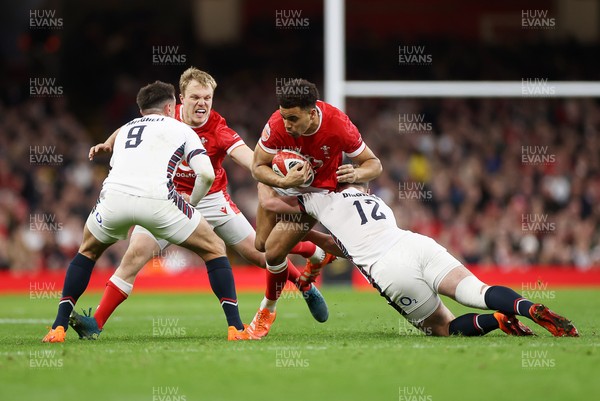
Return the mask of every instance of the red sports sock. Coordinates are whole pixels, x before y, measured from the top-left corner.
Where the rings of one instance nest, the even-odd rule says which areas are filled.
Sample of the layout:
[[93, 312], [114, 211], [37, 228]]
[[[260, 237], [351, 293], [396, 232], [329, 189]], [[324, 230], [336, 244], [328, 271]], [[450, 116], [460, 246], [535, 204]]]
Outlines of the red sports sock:
[[266, 273], [267, 281], [267, 285], [265, 295], [266, 298], [270, 300], [277, 300], [281, 294], [285, 286], [286, 281], [288, 276], [288, 270], [287, 268], [279, 272], [273, 273], [267, 269]]
[[287, 280], [293, 283], [294, 284], [296, 284], [297, 280], [300, 278], [301, 274], [299, 271], [292, 262], [288, 258], [288, 275]]
[[297, 245], [293, 247], [290, 253], [299, 255], [306, 258], [310, 258], [315, 252], [317, 247], [314, 243], [307, 241], [302, 241], [297, 244]]
[[128, 296], [113, 283], [108, 281], [99, 305], [94, 314], [94, 317], [97, 322], [99, 328], [101, 329], [110, 316], [114, 311]]

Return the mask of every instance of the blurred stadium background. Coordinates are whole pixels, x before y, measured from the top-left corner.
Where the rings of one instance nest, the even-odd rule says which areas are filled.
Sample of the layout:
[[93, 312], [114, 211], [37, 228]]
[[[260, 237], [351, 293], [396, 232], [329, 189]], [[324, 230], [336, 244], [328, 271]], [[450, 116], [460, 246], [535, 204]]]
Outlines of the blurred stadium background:
[[[384, 175], [372, 184], [372, 191], [394, 207], [400, 226], [435, 238], [469, 266], [500, 274], [527, 270], [542, 278], [545, 270], [568, 274], [591, 273], [597, 280], [600, 263], [600, 109], [599, 97], [555, 97], [552, 81], [599, 81], [600, 1], [579, 0], [479, 2], [474, 0], [453, 2], [442, 1], [346, 0], [346, 78], [350, 80], [517, 81], [524, 85], [521, 96], [500, 98], [376, 97], [346, 98], [346, 111], [384, 165]], [[253, 149], [266, 120], [276, 108], [275, 89], [278, 81], [302, 77], [315, 82], [324, 96], [324, 1], [177, 0], [170, 2], [132, 0], [96, 2], [25, 0], [3, 5], [1, 14], [0, 183], [0, 269], [5, 270], [2, 288], [10, 290], [18, 274], [62, 272], [77, 251], [85, 218], [94, 204], [108, 169], [108, 157], [87, 161], [88, 147], [103, 140], [123, 123], [138, 115], [134, 99], [139, 87], [157, 79], [177, 84], [180, 73], [190, 65], [210, 72], [218, 82], [213, 106]], [[256, 185], [248, 172], [227, 161], [230, 195], [252, 222], [256, 207]], [[203, 264], [197, 257], [172, 246], [147, 269], [146, 275], [180, 271]], [[323, 274], [327, 282], [351, 282], [353, 269], [341, 260]], [[110, 273], [126, 249], [126, 241], [111, 248], [96, 266]], [[528, 97], [529, 89], [545, 91], [546, 96]], [[234, 255], [230, 255], [239, 272], [245, 263]]]

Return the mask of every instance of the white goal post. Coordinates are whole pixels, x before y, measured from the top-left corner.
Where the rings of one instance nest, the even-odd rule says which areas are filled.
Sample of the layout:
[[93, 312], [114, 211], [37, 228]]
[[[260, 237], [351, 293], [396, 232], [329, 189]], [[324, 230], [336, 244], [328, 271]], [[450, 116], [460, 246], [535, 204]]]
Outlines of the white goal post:
[[325, 100], [344, 111], [346, 97], [411, 97], [512, 97], [516, 98], [533, 97], [600, 97], [600, 82], [592, 81], [549, 81], [524, 78], [520, 81], [346, 81], [345, 74], [345, 0], [324, 0], [325, 34], [324, 53], [325, 65], [324, 78]]

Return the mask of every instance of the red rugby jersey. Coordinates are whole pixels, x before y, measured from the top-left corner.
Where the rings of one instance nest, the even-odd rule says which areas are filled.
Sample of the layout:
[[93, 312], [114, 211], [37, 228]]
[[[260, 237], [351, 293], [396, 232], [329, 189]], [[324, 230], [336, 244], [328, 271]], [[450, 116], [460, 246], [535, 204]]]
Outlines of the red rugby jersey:
[[312, 135], [295, 138], [286, 132], [282, 116], [278, 110], [273, 113], [263, 130], [259, 144], [263, 150], [270, 154], [274, 154], [283, 149], [291, 149], [303, 154], [310, 160], [316, 176], [310, 186], [330, 190], [335, 190], [337, 183], [336, 170], [342, 164], [343, 152], [352, 157], [359, 155], [366, 147], [356, 126], [352, 123], [347, 115], [333, 106], [322, 101], [317, 101], [316, 105], [321, 115], [321, 122], [316, 132]]
[[[222, 190], [226, 192], [227, 182], [227, 176], [222, 164], [224, 157], [237, 147], [246, 144], [243, 140], [235, 131], [228, 127], [225, 119], [213, 109], [210, 113], [209, 117], [205, 124], [199, 127], [190, 127], [197, 133], [209, 156], [215, 173], [215, 179], [207, 194], [211, 194]], [[176, 190], [181, 193], [191, 194], [194, 186], [196, 176], [192, 169], [182, 160], [176, 172], [173, 180]], [[175, 118], [180, 121], [183, 121], [181, 104], [177, 104], [175, 112]]]

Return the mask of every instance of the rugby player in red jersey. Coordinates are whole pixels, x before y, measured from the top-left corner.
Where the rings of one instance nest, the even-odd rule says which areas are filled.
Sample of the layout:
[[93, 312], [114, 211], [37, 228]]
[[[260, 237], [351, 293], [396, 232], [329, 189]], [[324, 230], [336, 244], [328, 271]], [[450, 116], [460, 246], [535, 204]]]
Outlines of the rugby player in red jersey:
[[[376, 178], [383, 172], [380, 161], [363, 141], [359, 131], [346, 114], [328, 103], [318, 100], [319, 94], [315, 85], [305, 80], [291, 80], [277, 90], [279, 109], [273, 113], [264, 128], [260, 140], [255, 149], [252, 170], [253, 175], [260, 183], [273, 187], [279, 194], [294, 195], [310, 192], [332, 192], [340, 182], [365, 182]], [[258, 206], [256, 248], [265, 251], [267, 266], [267, 286], [264, 299], [248, 329], [252, 337], [259, 338], [267, 335], [276, 315], [276, 302], [288, 277], [290, 267], [286, 255], [310, 230], [316, 221], [306, 214], [295, 220], [283, 218]], [[310, 172], [309, 164], [299, 164], [284, 177], [277, 175], [272, 169], [271, 163], [276, 153], [284, 149], [294, 150], [304, 155], [309, 160], [314, 173], [314, 181], [307, 187], [299, 187], [307, 182]], [[351, 159], [352, 164], [342, 164], [344, 154]]]

